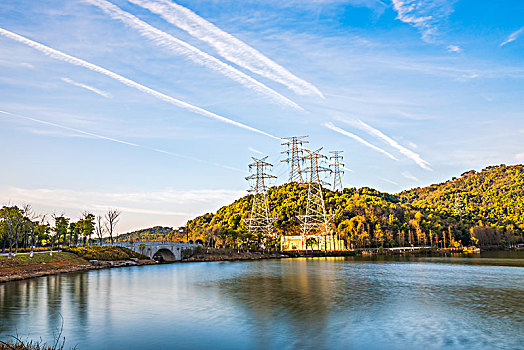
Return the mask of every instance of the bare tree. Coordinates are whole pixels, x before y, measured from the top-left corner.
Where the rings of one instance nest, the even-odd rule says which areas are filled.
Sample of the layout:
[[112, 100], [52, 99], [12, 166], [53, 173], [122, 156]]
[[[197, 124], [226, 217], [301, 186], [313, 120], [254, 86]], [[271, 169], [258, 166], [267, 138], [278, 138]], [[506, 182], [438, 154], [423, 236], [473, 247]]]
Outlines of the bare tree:
[[34, 253], [35, 241], [35, 232], [38, 225], [45, 220], [45, 215], [39, 215], [35, 213], [30, 204], [25, 204], [22, 209], [23, 213], [26, 219], [27, 226], [31, 249], [30, 256], [32, 258]]
[[105, 216], [106, 222], [105, 226], [107, 231], [109, 234], [111, 242], [111, 245], [113, 245], [113, 232], [116, 226], [116, 225], [119, 221], [119, 217], [121, 213], [122, 212], [116, 209], [109, 209], [106, 214]]
[[95, 230], [95, 234], [96, 234], [99, 240], [99, 244], [102, 245], [102, 241], [104, 233], [106, 232], [105, 227], [105, 223], [103, 223], [103, 217], [100, 215], [99, 214], [96, 218]]

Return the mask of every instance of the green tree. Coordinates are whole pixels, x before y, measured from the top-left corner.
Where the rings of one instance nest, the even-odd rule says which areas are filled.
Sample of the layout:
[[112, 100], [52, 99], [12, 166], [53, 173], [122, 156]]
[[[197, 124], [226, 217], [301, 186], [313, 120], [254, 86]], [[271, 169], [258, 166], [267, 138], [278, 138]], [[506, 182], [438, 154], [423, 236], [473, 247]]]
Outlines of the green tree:
[[80, 220], [81, 224], [80, 235], [82, 236], [83, 246], [85, 246], [87, 240], [89, 240], [93, 234], [95, 230], [95, 215], [87, 211], [85, 211], [82, 215], [82, 219]]
[[52, 255], [54, 247], [57, 242], [59, 243], [62, 238], [62, 243], [65, 243], [67, 236], [69, 225], [69, 220], [71, 219], [65, 217], [64, 214], [56, 214], [51, 215], [54, 221], [53, 229], [49, 233], [49, 237], [51, 244], [51, 248], [50, 255]]
[[12, 251], [14, 246], [18, 247], [18, 241], [22, 230], [23, 222], [24, 218], [22, 210], [16, 206], [4, 206], [0, 211], [0, 221], [3, 223], [0, 227], [2, 229], [4, 240], [8, 243], [9, 251], [8, 259], [11, 259], [12, 255]]

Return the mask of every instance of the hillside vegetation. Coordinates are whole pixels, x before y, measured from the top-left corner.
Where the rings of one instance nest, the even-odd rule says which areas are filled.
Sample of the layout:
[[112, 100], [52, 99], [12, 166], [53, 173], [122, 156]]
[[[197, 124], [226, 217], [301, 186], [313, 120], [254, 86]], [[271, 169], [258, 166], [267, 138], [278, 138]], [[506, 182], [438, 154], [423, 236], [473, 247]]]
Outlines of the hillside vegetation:
[[[523, 200], [524, 166], [501, 166], [485, 168], [481, 173], [466, 172], [459, 178], [440, 184], [403, 192], [397, 195], [380, 192], [370, 188], [347, 188], [341, 193], [323, 190], [327, 211], [334, 214], [332, 229], [347, 242], [347, 247], [389, 247], [411, 245], [429, 245], [443, 247], [473, 244], [488, 245], [509, 245], [522, 241], [524, 204]], [[257, 246], [261, 238], [247, 233], [241, 218], [248, 218], [251, 207], [252, 196], [245, 196], [213, 213], [208, 213], [187, 222], [192, 239], [201, 239], [211, 245], [234, 246], [240, 243]], [[276, 218], [275, 227], [278, 235], [300, 235], [300, 223], [296, 216], [305, 211], [307, 199], [307, 184], [289, 183], [269, 189], [268, 198], [272, 215]], [[455, 199], [460, 192], [460, 200]]]
[[[460, 178], [455, 178], [444, 183], [423, 188], [417, 188], [400, 193], [399, 198], [427, 214], [433, 213], [437, 215], [454, 215], [462, 220], [461, 225], [469, 230], [470, 235], [481, 245], [492, 245], [509, 244], [513, 242], [522, 241], [522, 233], [524, 229], [524, 165], [509, 166], [502, 165], [488, 167], [479, 172], [473, 170], [463, 173]], [[517, 240], [513, 239], [514, 234], [521, 237]]]
[[164, 240], [168, 239], [168, 235], [169, 235], [173, 232], [173, 228], [169, 227], [156, 226], [154, 227], [148, 228], [135, 231], [119, 235], [116, 238], [117, 241], [143, 241]]
[[501, 227], [510, 226], [524, 228], [524, 165], [508, 166], [502, 165], [494, 167], [488, 167], [479, 172], [472, 170], [464, 173], [458, 178], [439, 184], [423, 188], [417, 188], [400, 193], [399, 196], [402, 200], [411, 204], [415, 207], [427, 212], [442, 213], [449, 215], [454, 214], [457, 195], [461, 198], [464, 208], [464, 219], [471, 224], [481, 221], [485, 224]]

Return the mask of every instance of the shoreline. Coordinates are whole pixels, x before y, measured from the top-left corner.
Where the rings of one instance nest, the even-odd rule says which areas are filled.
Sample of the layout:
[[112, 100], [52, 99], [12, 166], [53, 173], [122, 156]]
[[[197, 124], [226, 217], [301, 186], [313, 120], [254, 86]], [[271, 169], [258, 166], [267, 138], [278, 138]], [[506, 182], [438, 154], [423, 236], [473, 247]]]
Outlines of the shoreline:
[[[134, 261], [130, 260], [108, 261], [99, 260], [95, 265], [83, 258], [76, 257], [83, 262], [79, 264], [72, 264], [59, 268], [47, 268], [47, 265], [41, 265], [36, 262], [32, 265], [20, 266], [20, 270], [12, 274], [4, 274], [0, 267], [0, 284], [10, 282], [61, 274], [122, 267], [154, 265], [197, 262], [242, 261], [249, 261], [275, 259], [300, 258], [309, 257], [336, 257], [355, 256], [354, 251], [328, 252], [318, 252], [314, 251], [306, 252], [287, 252], [283, 253], [277, 252], [238, 252], [233, 249], [229, 249], [209, 248], [213, 252], [194, 256], [177, 261], [167, 262], [158, 262], [154, 260], [142, 260]], [[60, 257], [60, 254], [70, 254], [56, 251], [53, 256]]]
[[[154, 260], [146, 260], [146, 259], [134, 261], [130, 260], [108, 261], [99, 260], [97, 264], [93, 264], [81, 257], [75, 256], [78, 263], [56, 268], [47, 268], [48, 265], [35, 263], [31, 265], [21, 266], [17, 272], [10, 274], [2, 274], [4, 269], [0, 269], [0, 284], [10, 282], [66, 273], [135, 266], [157, 265], [179, 263], [202, 262], [217, 262], [224, 261], [233, 262], [278, 259], [309, 258], [322, 257], [354, 257], [387, 256], [402, 255], [406, 256], [429, 255], [443, 255], [458, 254], [449, 252], [445, 253], [439, 250], [430, 251], [407, 252], [400, 254], [379, 254], [378, 252], [368, 253], [364, 251], [310, 251], [306, 252], [300, 251], [276, 252], [239, 252], [233, 249], [228, 249], [210, 248], [211, 252], [207, 252], [203, 254], [197, 255], [177, 261], [167, 262], [158, 262]], [[57, 252], [56, 255], [65, 254], [71, 253]], [[508, 251], [518, 251], [522, 249], [512, 249]]]
[[78, 256], [65, 252], [55, 252], [52, 258], [46, 253], [41, 253], [48, 255], [44, 258], [51, 260], [57, 259], [63, 263], [58, 266], [54, 266], [55, 264], [35, 261], [35, 263], [23, 265], [24, 264], [8, 266], [4, 268], [0, 268], [0, 285], [7, 282], [17, 281], [47, 276], [56, 275], [74, 272], [78, 272], [103, 269], [124, 267], [133, 265], [138, 266], [150, 265], [157, 264], [157, 262], [148, 260], [139, 260], [136, 262], [128, 260], [112, 261], [102, 261], [97, 265], [93, 265], [87, 260]]

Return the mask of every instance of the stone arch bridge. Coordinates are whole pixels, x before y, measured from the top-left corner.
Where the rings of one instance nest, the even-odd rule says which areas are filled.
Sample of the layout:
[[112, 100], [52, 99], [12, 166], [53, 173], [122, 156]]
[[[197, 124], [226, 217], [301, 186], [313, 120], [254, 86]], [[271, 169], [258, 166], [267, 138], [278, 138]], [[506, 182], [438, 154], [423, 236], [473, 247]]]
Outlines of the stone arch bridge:
[[145, 255], [152, 259], [169, 262], [178, 261], [187, 256], [191, 255], [197, 247], [202, 246], [202, 244], [171, 241], [148, 241], [144, 242], [119, 242], [114, 244], [116, 245], [130, 249], [134, 251]]

